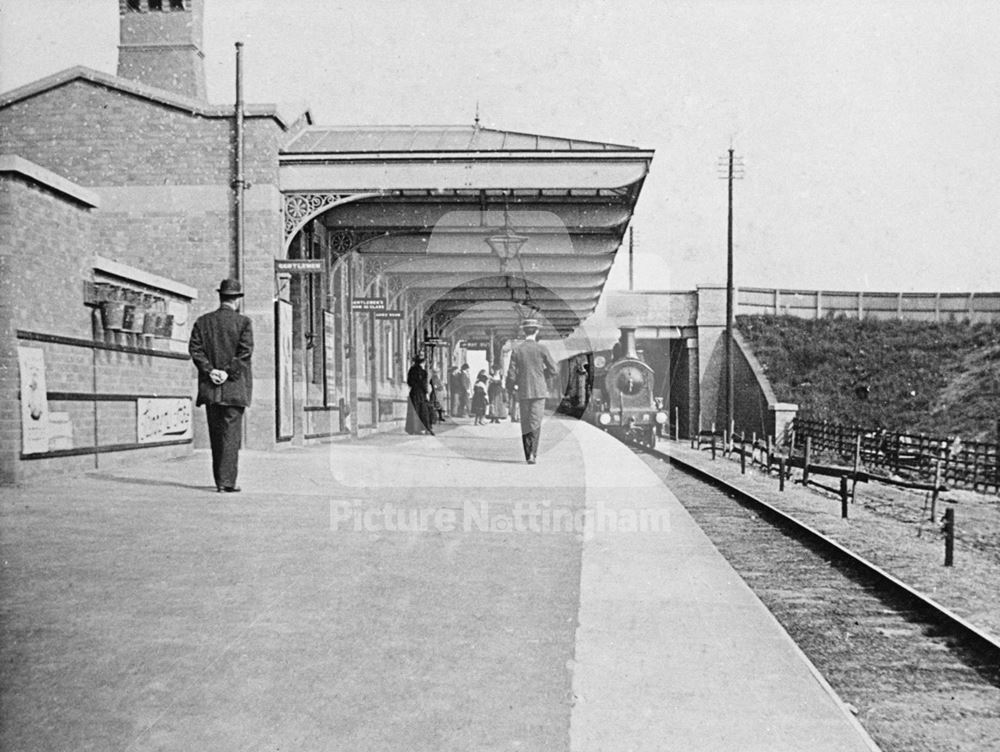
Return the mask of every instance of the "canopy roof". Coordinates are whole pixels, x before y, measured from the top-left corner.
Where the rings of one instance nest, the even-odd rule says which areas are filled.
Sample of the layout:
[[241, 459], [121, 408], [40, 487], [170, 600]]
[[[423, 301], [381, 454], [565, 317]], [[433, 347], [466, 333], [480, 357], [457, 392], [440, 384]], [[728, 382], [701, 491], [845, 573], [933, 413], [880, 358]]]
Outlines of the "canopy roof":
[[573, 139], [538, 135], [471, 126], [374, 126], [346, 127], [312, 126], [297, 136], [284, 149], [285, 154], [304, 154], [320, 152], [357, 153], [384, 152], [473, 151], [639, 151], [636, 147]]
[[[524, 314], [539, 316], [548, 335], [567, 335], [594, 311], [652, 159], [652, 152], [635, 147], [466, 126], [332, 127], [312, 126], [298, 133], [280, 153], [279, 179], [286, 204], [286, 225], [292, 235], [298, 228], [288, 223], [288, 202], [318, 196], [313, 214], [296, 218], [299, 227], [311, 218], [321, 218], [337, 250], [362, 254], [379, 272], [421, 305], [445, 332], [468, 338], [483, 338], [490, 330], [513, 334]], [[489, 238], [523, 238], [519, 252], [504, 262], [491, 248]]]

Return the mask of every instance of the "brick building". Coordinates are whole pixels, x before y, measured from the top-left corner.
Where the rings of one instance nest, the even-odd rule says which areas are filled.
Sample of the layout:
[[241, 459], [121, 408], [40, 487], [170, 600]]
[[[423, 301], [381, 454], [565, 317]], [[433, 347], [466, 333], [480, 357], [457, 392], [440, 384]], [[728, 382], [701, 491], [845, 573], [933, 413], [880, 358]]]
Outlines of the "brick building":
[[[142, 457], [173, 456], [205, 443], [203, 420], [193, 414], [194, 371], [185, 351], [190, 322], [217, 304], [215, 290], [221, 277], [243, 274], [246, 312], [255, 324], [254, 402], [247, 414], [247, 447], [267, 448], [394, 426], [405, 413], [405, 370], [411, 353], [424, 347], [442, 372], [475, 342], [496, 358], [523, 314], [542, 315], [550, 335], [572, 332], [593, 311], [649, 167], [651, 152], [630, 147], [469, 127], [352, 129], [314, 127], [309, 111], [287, 114], [270, 105], [218, 106], [205, 101], [201, 0], [121, 0], [118, 75], [77, 67], [0, 95], [0, 481], [11, 483], [44, 473], [90, 469]], [[275, 260], [312, 261], [314, 274], [276, 273]], [[238, 182], [237, 154], [242, 154], [244, 183]]]

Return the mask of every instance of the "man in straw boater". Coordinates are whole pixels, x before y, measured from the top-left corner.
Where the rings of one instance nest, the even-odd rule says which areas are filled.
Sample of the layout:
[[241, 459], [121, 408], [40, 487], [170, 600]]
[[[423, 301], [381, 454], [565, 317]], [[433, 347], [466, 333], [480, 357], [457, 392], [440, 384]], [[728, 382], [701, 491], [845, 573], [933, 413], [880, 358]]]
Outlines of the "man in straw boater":
[[250, 405], [252, 393], [251, 357], [253, 352], [253, 333], [250, 319], [238, 312], [243, 294], [240, 281], [229, 278], [222, 281], [218, 290], [220, 305], [216, 310], [202, 315], [195, 323], [190, 337], [189, 352], [198, 371], [198, 392], [196, 405], [205, 405], [211, 446], [215, 485], [218, 492], [237, 492], [241, 490], [236, 484], [238, 468], [238, 456], [242, 440], [242, 421], [245, 408]]
[[537, 340], [540, 327], [538, 319], [527, 318], [522, 321], [521, 327], [526, 339], [514, 347], [507, 376], [507, 391], [516, 390], [516, 398], [519, 406], [523, 448], [526, 461], [531, 465], [536, 462], [545, 402], [548, 392], [548, 379], [557, 374], [557, 369], [548, 352]]

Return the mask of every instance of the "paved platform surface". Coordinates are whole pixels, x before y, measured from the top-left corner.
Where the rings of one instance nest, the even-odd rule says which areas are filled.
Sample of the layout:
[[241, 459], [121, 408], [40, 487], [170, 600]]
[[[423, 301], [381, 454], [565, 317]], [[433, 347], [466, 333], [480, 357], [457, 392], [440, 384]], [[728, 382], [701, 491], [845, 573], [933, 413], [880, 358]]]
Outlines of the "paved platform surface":
[[385, 433], [359, 441], [241, 456], [241, 494], [215, 494], [207, 454], [0, 490], [0, 667], [0, 750], [865, 750], [874, 747], [774, 620], [643, 462], [609, 437], [575, 420], [552, 418], [545, 423], [538, 466], [523, 463], [516, 425], [445, 425], [434, 438]]

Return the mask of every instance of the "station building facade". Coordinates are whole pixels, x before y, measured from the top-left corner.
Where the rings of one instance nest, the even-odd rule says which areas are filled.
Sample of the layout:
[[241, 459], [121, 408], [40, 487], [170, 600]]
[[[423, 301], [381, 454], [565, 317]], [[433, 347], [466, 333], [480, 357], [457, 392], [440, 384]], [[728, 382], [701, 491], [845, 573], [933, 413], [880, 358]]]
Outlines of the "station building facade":
[[414, 352], [425, 351], [441, 376], [471, 348], [482, 348], [498, 363], [522, 316], [539, 316], [551, 338], [577, 332], [593, 312], [649, 168], [653, 153], [634, 147], [465, 126], [354, 128], [318, 126], [307, 111], [287, 113], [269, 105], [220, 106], [206, 102], [201, 45], [203, 0], [121, 0], [119, 63], [116, 75], [77, 67], [0, 95], [0, 481], [11, 484], [42, 475], [186, 453], [207, 441], [202, 420], [193, 414], [194, 372], [185, 348], [193, 319], [218, 305], [215, 289], [226, 276], [241, 276], [255, 335], [253, 406], [247, 411], [246, 447], [270, 449], [395, 426], [405, 416], [405, 371]]

